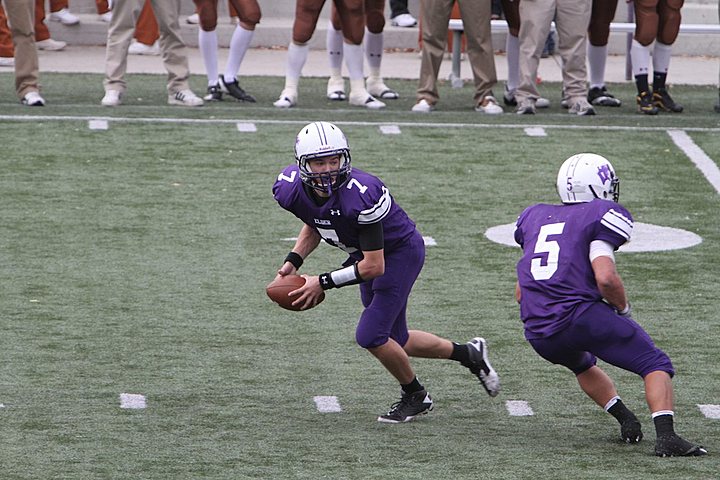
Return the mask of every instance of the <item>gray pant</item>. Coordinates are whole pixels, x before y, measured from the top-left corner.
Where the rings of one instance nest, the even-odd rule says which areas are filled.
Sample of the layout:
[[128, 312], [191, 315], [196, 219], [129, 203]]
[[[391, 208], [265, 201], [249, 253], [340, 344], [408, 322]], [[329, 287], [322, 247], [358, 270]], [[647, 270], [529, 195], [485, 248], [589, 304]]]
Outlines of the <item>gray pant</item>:
[[[105, 90], [117, 90], [125, 93], [127, 83], [124, 78], [127, 68], [127, 61], [128, 49], [133, 38], [136, 21], [145, 0], [114, 0], [113, 5], [113, 14], [108, 31], [106, 51], [105, 76], [104, 83]], [[189, 88], [188, 79], [190, 75], [185, 44], [180, 35], [179, 17], [180, 7], [180, 0], [151, 0], [152, 8], [157, 19], [160, 32], [159, 42], [163, 63], [168, 73], [168, 92], [172, 93]]]
[[5, 8], [15, 49], [15, 82], [17, 95], [21, 99], [31, 91], [39, 91], [39, 63], [35, 41], [34, 22], [35, 0], [4, 0]]

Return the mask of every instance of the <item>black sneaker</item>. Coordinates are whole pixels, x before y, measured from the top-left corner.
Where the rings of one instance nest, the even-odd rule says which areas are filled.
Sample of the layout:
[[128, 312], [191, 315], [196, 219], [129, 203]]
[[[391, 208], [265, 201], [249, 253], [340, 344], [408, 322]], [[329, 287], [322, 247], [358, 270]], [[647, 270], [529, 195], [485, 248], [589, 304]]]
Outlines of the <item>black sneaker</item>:
[[254, 103], [256, 102], [256, 99], [239, 86], [237, 79], [233, 80], [233, 82], [226, 82], [223, 75], [219, 75], [219, 85], [223, 93], [227, 93], [239, 101]]
[[589, 90], [587, 98], [588, 102], [594, 105], [598, 106], [617, 107], [621, 106], [621, 101], [608, 92], [606, 86], [600, 87], [594, 87]]
[[653, 102], [652, 95], [648, 92], [641, 92], [636, 98], [639, 113], [650, 115], [658, 115], [658, 109]]
[[499, 376], [489, 363], [487, 353], [488, 351], [486, 342], [483, 338], [477, 337], [466, 343], [469, 355], [469, 362], [464, 365], [474, 374], [475, 374], [487, 392], [492, 397], [497, 396], [500, 390], [500, 383]]
[[621, 437], [624, 442], [629, 444], [638, 443], [642, 440], [643, 436], [641, 429], [641, 425], [637, 418], [633, 414], [632, 417], [625, 420], [621, 425]]
[[667, 90], [663, 88], [664, 89], [659, 89], [653, 92], [653, 103], [657, 108], [661, 110], [670, 112], [679, 113], [683, 111], [683, 106], [674, 102]]
[[402, 390], [401, 400], [392, 405], [388, 413], [378, 417], [377, 421], [383, 423], [392, 423], [394, 424], [408, 422], [412, 420], [417, 416], [426, 414], [433, 410], [433, 402], [431, 397], [425, 389], [411, 394], [407, 394]]
[[207, 95], [202, 98], [206, 101], [222, 101], [222, 96], [223, 94], [221, 88], [217, 85], [211, 85], [213, 86], [208, 86], [207, 91]]
[[670, 434], [657, 437], [655, 445], [655, 455], [661, 457], [684, 456], [702, 456], [707, 454], [707, 450], [701, 446], [692, 444], [675, 433]]

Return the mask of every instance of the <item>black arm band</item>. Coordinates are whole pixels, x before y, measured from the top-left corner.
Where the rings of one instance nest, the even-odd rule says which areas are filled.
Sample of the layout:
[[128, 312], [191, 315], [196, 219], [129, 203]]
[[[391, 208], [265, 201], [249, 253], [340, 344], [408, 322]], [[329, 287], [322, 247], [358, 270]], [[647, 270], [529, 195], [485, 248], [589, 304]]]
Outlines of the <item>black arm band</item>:
[[339, 288], [350, 285], [358, 284], [363, 282], [358, 269], [358, 264], [354, 263], [353, 265], [330, 272], [322, 274], [319, 277], [320, 285], [324, 291], [333, 288]]
[[302, 265], [304, 260], [303, 259], [299, 254], [293, 251], [292, 251], [285, 257], [285, 262], [290, 262], [295, 268], [297, 271]]

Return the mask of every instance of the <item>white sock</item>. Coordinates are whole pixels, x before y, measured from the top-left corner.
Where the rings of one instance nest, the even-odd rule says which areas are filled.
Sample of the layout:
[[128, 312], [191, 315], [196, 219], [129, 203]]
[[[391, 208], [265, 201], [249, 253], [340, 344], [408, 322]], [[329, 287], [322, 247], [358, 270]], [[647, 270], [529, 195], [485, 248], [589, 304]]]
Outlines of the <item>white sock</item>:
[[303, 67], [306, 62], [309, 50], [309, 46], [307, 44], [303, 45], [298, 45], [293, 42], [291, 42], [288, 48], [288, 55], [286, 77], [286, 88], [297, 88]]
[[654, 46], [653, 53], [653, 73], [666, 73], [668, 72], [671, 55], [672, 46], [665, 44], [656, 41]]
[[343, 36], [341, 30], [335, 30], [330, 20], [328, 27], [326, 38], [326, 46], [331, 72], [335, 71], [340, 72], [342, 68], [343, 54]]
[[226, 82], [231, 82], [235, 80], [238, 71], [246, 53], [249, 47], [254, 34], [254, 30], [247, 30], [238, 25], [234, 31], [230, 43], [229, 54], [224, 74], [224, 78]]
[[619, 396], [615, 396], [609, 400], [604, 407], [604, 409], [607, 413], [609, 410], [609, 409], [617, 403], [617, 401], [621, 400]]
[[640, 43], [633, 39], [631, 49], [630, 51], [632, 64], [633, 76], [642, 75], [647, 75], [649, 70], [650, 60], [650, 47], [641, 45]]
[[519, 82], [519, 38], [508, 33], [506, 40], [507, 64], [508, 72], [508, 77], [506, 85], [508, 90], [512, 91], [517, 89]]
[[593, 46], [588, 41], [587, 56], [589, 67], [590, 88], [600, 88], [604, 86], [604, 78], [606, 67], [606, 62], [608, 49], [608, 45], [600, 46]]
[[651, 416], [653, 420], [655, 418], [658, 416], [667, 415], [674, 416], [674, 411], [670, 410], [661, 410], [659, 411], [653, 412]]
[[365, 54], [369, 69], [369, 76], [374, 77], [381, 77], [380, 73], [383, 53], [384, 38], [383, 33], [371, 33], [366, 27], [364, 36]]
[[354, 80], [360, 79], [364, 81], [363, 66], [364, 61], [362, 47], [361, 45], [351, 45], [347, 43], [344, 43], [344, 56], [349, 75], [351, 81]]
[[218, 44], [218, 40], [216, 31], [207, 32], [198, 27], [198, 38], [199, 48], [201, 52], [206, 71], [209, 86], [217, 85], [218, 79], [218, 62], [217, 58]]

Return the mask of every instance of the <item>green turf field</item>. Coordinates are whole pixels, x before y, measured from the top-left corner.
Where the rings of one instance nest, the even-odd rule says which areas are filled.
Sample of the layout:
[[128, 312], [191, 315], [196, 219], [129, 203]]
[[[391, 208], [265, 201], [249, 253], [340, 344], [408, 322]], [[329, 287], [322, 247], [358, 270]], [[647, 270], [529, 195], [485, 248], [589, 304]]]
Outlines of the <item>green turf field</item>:
[[[572, 117], [559, 107], [560, 85], [540, 86], [555, 106], [533, 117], [509, 114], [488, 118], [472, 112], [472, 90], [443, 88], [439, 110], [429, 115], [412, 114], [415, 81], [390, 81], [404, 97], [381, 112], [369, 112], [324, 100], [324, 80], [303, 80], [299, 108], [281, 112], [270, 105], [282, 88], [282, 78], [247, 78], [242, 84], [260, 100], [255, 106], [227, 102], [195, 109], [166, 106], [163, 76], [131, 76], [127, 105], [113, 109], [100, 107], [101, 76], [43, 74], [47, 107], [30, 109], [15, 103], [12, 74], [0, 73], [0, 212], [0, 479], [320, 479], [717, 479], [720, 471], [720, 420], [705, 417], [697, 405], [720, 405], [719, 340], [720, 195], [666, 133], [681, 128], [716, 165], [720, 160], [720, 116], [712, 111], [717, 88], [678, 86], [671, 91], [687, 112], [646, 117], [635, 113], [631, 84], [610, 86], [626, 105], [586, 118]], [[623, 398], [642, 420], [646, 439], [635, 447], [620, 443], [617, 423], [582, 394], [570, 372], [543, 362], [524, 340], [513, 292], [519, 250], [491, 242], [483, 234], [491, 226], [509, 223], [530, 203], [555, 201], [555, 171], [565, 158], [582, 150], [608, 156], [621, 178], [621, 201], [640, 222], [685, 229], [703, 237], [701, 245], [679, 251], [618, 254], [618, 265], [638, 320], [673, 360], [676, 368], [676, 424], [678, 432], [710, 450], [706, 458], [659, 459], [652, 455], [654, 432], [644, 401], [643, 384], [636, 376], [608, 366]], [[374, 358], [354, 344], [354, 328], [361, 308], [356, 287], [333, 290], [319, 308], [299, 313], [282, 311], [267, 299], [264, 289], [292, 244], [301, 224], [273, 202], [271, 187], [279, 171], [293, 159], [294, 136], [303, 124], [317, 119], [337, 122], [349, 137], [355, 167], [378, 174], [424, 234], [438, 243], [428, 248], [426, 265], [411, 297], [409, 325], [461, 342], [482, 334], [489, 341], [491, 359], [504, 385], [500, 396], [490, 399], [469, 371], [451, 362], [416, 359], [412, 363], [435, 399], [435, 412], [409, 425], [379, 425], [374, 419], [399, 397], [399, 388]], [[302, 268], [308, 274], [337, 268], [344, 259], [338, 250], [322, 245]], [[120, 409], [121, 393], [143, 394], [148, 401], [145, 409]], [[319, 413], [314, 396], [337, 396], [342, 413]], [[508, 400], [528, 401], [534, 416], [510, 416], [505, 406]], [[108, 119], [108, 130], [89, 130], [92, 119]], [[525, 127], [544, 127], [547, 137], [528, 137]], [[401, 134], [380, 134], [383, 125], [399, 125]], [[238, 132], [237, 123], [254, 123], [256, 133]], [[195, 92], [203, 91], [203, 77], [192, 78]]]

